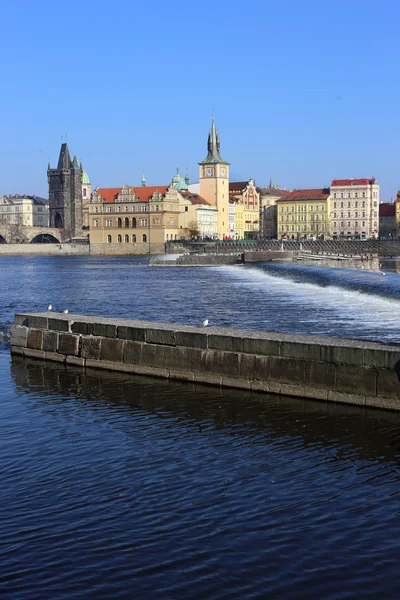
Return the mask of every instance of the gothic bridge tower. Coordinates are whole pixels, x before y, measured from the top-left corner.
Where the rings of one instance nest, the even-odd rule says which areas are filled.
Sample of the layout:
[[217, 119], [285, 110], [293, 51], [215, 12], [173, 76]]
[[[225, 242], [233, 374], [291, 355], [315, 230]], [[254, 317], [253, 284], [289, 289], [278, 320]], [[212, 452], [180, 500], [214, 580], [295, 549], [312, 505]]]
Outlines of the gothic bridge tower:
[[76, 156], [71, 161], [67, 143], [62, 143], [57, 168], [53, 169], [48, 164], [49, 202], [49, 215], [50, 227], [61, 228], [65, 229], [71, 237], [81, 234], [83, 223], [82, 196], [82, 166], [79, 165]]

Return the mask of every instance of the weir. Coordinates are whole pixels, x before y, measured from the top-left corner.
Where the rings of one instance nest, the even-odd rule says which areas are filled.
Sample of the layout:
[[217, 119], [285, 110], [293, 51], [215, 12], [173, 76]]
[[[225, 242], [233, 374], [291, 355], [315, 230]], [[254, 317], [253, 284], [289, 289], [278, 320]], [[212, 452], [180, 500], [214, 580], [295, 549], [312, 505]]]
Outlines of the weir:
[[400, 347], [355, 340], [274, 333], [214, 327], [201, 327], [46, 312], [38, 313], [16, 314], [14, 324], [11, 328], [11, 354], [71, 365], [159, 377], [324, 401], [400, 410]]

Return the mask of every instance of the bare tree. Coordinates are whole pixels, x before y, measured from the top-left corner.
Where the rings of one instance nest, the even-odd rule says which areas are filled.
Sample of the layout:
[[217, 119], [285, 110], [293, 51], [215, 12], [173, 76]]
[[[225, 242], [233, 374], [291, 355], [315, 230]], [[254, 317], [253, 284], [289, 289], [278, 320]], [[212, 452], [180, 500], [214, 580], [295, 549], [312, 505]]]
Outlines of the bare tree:
[[193, 221], [190, 221], [186, 229], [187, 234], [189, 238], [194, 238], [199, 237], [200, 233], [197, 222], [195, 220], [191, 220]]

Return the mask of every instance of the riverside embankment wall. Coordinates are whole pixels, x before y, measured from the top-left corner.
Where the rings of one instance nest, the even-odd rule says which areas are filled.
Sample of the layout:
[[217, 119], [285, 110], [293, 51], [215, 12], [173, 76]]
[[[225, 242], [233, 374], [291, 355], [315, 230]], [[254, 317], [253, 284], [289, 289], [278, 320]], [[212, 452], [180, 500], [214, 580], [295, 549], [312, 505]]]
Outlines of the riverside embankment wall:
[[33, 244], [28, 243], [24, 244], [0, 244], [0, 256], [6, 255], [9, 256], [34, 255], [88, 255], [90, 252], [90, 248], [88, 244], [78, 244], [64, 243], [60, 244], [52, 243], [35, 243]]
[[212, 327], [199, 327], [140, 321], [48, 313], [16, 314], [11, 331], [11, 346], [12, 354], [59, 362], [63, 364], [133, 373], [299, 397], [398, 410], [400, 409], [400, 347], [342, 339], [270, 333]]

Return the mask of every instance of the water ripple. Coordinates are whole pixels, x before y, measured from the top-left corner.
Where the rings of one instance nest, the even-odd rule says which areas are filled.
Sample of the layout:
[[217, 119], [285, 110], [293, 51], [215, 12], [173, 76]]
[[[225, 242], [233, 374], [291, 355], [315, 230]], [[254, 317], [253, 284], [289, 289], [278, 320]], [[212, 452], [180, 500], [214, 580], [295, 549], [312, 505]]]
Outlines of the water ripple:
[[2, 363], [0, 461], [2, 485], [0, 489], [0, 592], [4, 598], [114, 598], [300, 598], [396, 598], [399, 580], [397, 565], [399, 532], [399, 415], [346, 407], [327, 408], [322, 405], [239, 392], [104, 373], [84, 375], [81, 371], [14, 359], [8, 377], [8, 357], [0, 357]]

